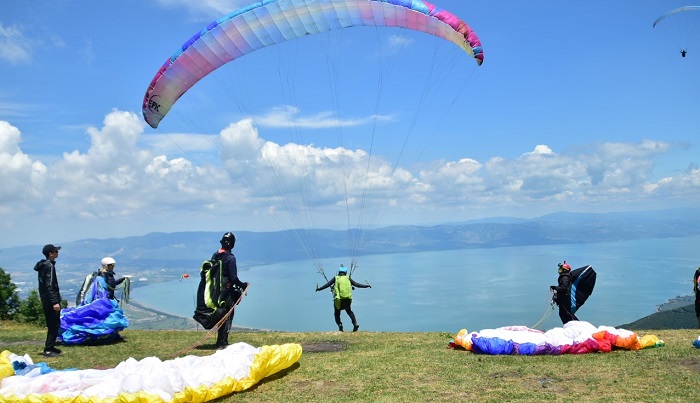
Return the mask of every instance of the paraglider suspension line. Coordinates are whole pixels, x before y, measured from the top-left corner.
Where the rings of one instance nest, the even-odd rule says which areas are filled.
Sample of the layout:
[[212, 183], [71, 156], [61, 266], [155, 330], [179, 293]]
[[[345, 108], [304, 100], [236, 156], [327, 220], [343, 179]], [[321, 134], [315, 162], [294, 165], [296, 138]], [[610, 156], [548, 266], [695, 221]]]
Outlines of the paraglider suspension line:
[[239, 304], [242, 299], [244, 295], [247, 295], [247, 290], [250, 285], [248, 284], [239, 297], [237, 301], [233, 304], [225, 315], [217, 322], [215, 326], [211, 329], [199, 340], [191, 346], [171, 355], [170, 355], [165, 358], [172, 358], [180, 356], [185, 354], [193, 350], [197, 347], [201, 345], [205, 340], [215, 334], [223, 324], [227, 321], [234, 311], [235, 307]]
[[551, 291], [548, 296], [548, 305], [545, 309], [545, 311], [542, 317], [541, 318], [535, 325], [531, 326], [532, 329], [537, 329], [551, 314], [554, 310], [554, 307], [555, 303], [552, 297], [553, 292], [552, 294]]

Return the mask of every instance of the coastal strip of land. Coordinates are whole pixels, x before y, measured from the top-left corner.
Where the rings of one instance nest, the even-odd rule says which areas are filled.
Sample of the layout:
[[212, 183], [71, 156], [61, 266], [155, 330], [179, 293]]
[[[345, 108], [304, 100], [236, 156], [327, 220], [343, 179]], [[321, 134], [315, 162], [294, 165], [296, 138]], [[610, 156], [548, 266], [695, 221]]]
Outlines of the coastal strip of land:
[[[121, 308], [129, 321], [129, 329], [134, 330], [197, 330], [206, 331], [203, 327], [191, 318], [187, 318], [161, 312], [141, 304], [137, 301], [131, 300], [127, 303], [122, 303]], [[237, 326], [234, 324], [231, 328], [231, 332], [240, 331], [244, 331], [248, 332], [255, 331], [259, 331], [259, 329]]]
[[[694, 301], [694, 296], [679, 296], [658, 305], [655, 313], [628, 324], [618, 325], [630, 330], [641, 329], [673, 329], [696, 328], [697, 324], [693, 305]], [[205, 331], [202, 326], [192, 319], [162, 312], [144, 305], [132, 299], [129, 303], [122, 304], [121, 308], [129, 321], [129, 329], [136, 330], [184, 330]], [[264, 331], [260, 329], [237, 326], [233, 323], [231, 332], [242, 331], [247, 332]]]

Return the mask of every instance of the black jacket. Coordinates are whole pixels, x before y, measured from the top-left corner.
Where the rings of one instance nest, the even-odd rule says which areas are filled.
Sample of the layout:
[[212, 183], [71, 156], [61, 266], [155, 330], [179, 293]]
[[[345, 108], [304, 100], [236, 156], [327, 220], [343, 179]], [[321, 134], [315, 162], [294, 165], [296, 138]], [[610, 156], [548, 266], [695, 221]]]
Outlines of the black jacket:
[[51, 305], [60, 304], [61, 300], [55, 267], [55, 262], [47, 259], [43, 259], [36, 263], [34, 269], [38, 274], [38, 285], [39, 295], [42, 303]]
[[116, 287], [120, 284], [125, 281], [124, 277], [116, 281], [114, 272], [108, 270], [106, 271], [101, 271], [99, 275], [103, 276], [108, 287], [108, 295], [110, 299], [115, 299], [114, 295]]
[[570, 296], [571, 288], [571, 276], [570, 272], [565, 272], [558, 276], [558, 284], [556, 287], [556, 301], [558, 305], [567, 307], [571, 306], [571, 294]]
[[228, 282], [242, 290], [246, 288], [247, 283], [241, 281], [237, 274], [237, 263], [235, 257], [230, 250], [221, 250], [221, 249], [212, 255], [212, 260], [222, 260], [222, 268], [224, 276], [227, 276]]

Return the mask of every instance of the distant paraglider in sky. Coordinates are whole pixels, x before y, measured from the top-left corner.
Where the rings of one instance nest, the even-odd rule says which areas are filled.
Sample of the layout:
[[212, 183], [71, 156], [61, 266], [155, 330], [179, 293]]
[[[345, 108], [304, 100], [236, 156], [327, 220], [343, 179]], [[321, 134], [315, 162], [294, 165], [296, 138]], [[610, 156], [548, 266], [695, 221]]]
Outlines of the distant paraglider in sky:
[[689, 15], [694, 13], [687, 14], [693, 11], [700, 11], [700, 6], [683, 6], [667, 11], [656, 19], [653, 24], [654, 29], [663, 21], [670, 17], [673, 21], [664, 22], [663, 26], [667, 28], [679, 45], [681, 57], [685, 58], [688, 52], [688, 42], [696, 36], [697, 27], [700, 22], [697, 18], [700, 18], [700, 14], [696, 15]]

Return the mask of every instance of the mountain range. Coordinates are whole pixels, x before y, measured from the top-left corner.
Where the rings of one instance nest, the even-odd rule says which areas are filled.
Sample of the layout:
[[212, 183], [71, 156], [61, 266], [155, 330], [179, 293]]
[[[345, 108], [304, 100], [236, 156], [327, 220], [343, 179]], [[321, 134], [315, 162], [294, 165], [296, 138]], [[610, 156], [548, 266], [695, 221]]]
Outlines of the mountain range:
[[[269, 232], [238, 231], [227, 228], [217, 231], [157, 233], [122, 238], [88, 239], [66, 242], [50, 240], [62, 246], [59, 262], [62, 290], [66, 285], [71, 289], [79, 287], [86, 274], [99, 268], [101, 257], [111, 256], [116, 259], [119, 272], [154, 281], [169, 280], [180, 277], [184, 273], [197, 275], [202, 261], [209, 258], [218, 247], [221, 235], [228, 230], [233, 230], [237, 238], [235, 251], [241, 271], [256, 265], [311, 259], [299, 239], [314, 240], [304, 244], [313, 246], [313, 259], [351, 256], [354, 252], [363, 255], [402, 253], [513, 246], [605, 242], [652, 238], [685, 237], [700, 235], [700, 208], [630, 212], [598, 213], [559, 212], [530, 219], [500, 217], [428, 226], [402, 225], [359, 231], [353, 230], [304, 229]], [[14, 282], [22, 292], [35, 287], [36, 275], [32, 268], [41, 256], [41, 245], [3, 248], [0, 254], [0, 267], [10, 274]], [[350, 250], [350, 239], [358, 243], [357, 251]]]

